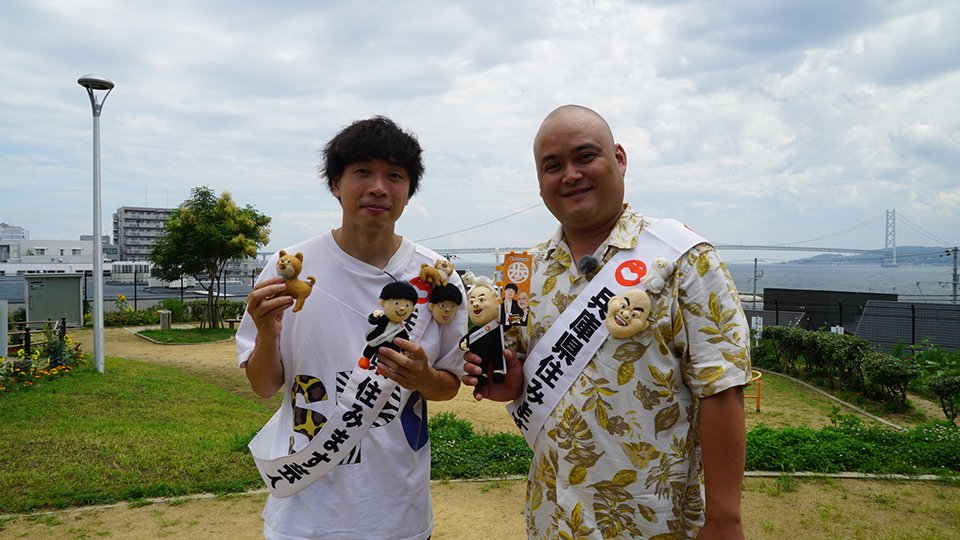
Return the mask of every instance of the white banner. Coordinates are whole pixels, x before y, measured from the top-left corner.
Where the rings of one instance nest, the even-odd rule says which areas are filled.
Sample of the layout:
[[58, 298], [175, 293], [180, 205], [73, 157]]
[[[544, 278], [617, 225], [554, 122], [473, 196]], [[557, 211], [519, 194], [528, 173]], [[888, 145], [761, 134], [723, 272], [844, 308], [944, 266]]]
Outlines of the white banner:
[[274, 415], [250, 442], [249, 447], [261, 476], [272, 495], [282, 497], [293, 495], [321, 477], [347, 457], [375, 420], [398, 383], [358, 366], [353, 370], [330, 418], [312, 440], [302, 449], [293, 454], [274, 458], [270, 458], [274, 433], [286, 427], [280, 425], [281, 412], [277, 411]]
[[[292, 454], [272, 457], [272, 444], [278, 431], [289, 430], [289, 426], [280, 426], [281, 411], [277, 411], [251, 441], [248, 445], [261, 476], [271, 494], [277, 497], [286, 497], [301, 491], [328, 472], [346, 458], [374, 423], [383, 407], [397, 386], [396, 382], [376, 374], [374, 369], [369, 370], [355, 365], [345, 388], [339, 397], [332, 415], [305, 447]], [[410, 341], [419, 342], [428, 324], [434, 324], [431, 316], [418, 307], [409, 321], [415, 325], [410, 332]]]

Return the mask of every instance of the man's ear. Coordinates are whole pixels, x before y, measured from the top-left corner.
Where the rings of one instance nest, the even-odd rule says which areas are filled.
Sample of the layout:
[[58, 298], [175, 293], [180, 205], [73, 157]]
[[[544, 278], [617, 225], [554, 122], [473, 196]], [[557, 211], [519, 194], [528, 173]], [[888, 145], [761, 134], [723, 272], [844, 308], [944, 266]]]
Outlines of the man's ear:
[[340, 186], [341, 178], [337, 177], [332, 181], [331, 186], [331, 190], [335, 198], [339, 201], [341, 201]]
[[615, 156], [619, 166], [622, 175], [625, 175], [627, 164], [627, 158], [625, 149], [619, 144], [615, 144]]
[[378, 299], [378, 302], [380, 306], [385, 308], [385, 300], [381, 298], [382, 299]]

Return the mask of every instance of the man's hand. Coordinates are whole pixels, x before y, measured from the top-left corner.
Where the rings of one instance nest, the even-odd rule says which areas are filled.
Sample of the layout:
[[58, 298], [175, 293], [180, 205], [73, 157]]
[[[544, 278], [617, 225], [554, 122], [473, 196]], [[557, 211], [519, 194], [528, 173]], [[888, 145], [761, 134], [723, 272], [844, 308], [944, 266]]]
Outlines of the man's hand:
[[247, 298], [247, 311], [257, 328], [257, 335], [253, 351], [248, 359], [245, 370], [253, 390], [262, 397], [267, 398], [273, 396], [284, 383], [283, 369], [279, 352], [279, 340], [284, 310], [291, 306], [294, 300], [291, 296], [282, 294], [286, 287], [283, 278], [278, 276], [258, 282]]
[[291, 296], [282, 294], [286, 287], [283, 277], [278, 276], [258, 282], [247, 298], [247, 310], [257, 327], [258, 336], [267, 336], [275, 338], [279, 335], [284, 311], [293, 304], [294, 300]]
[[459, 382], [453, 374], [444, 370], [437, 370], [430, 365], [429, 359], [423, 348], [417, 343], [397, 337], [393, 342], [401, 348], [401, 352], [385, 347], [378, 348], [378, 356], [377, 373], [384, 377], [395, 381], [404, 388], [411, 391], [419, 391], [424, 398], [436, 401], [450, 399], [455, 396], [459, 388]]
[[492, 382], [482, 387], [477, 387], [478, 380], [477, 376], [483, 373], [481, 366], [482, 359], [475, 353], [468, 352], [464, 355], [465, 361], [464, 370], [467, 374], [462, 377], [462, 381], [465, 385], [474, 387], [474, 398], [478, 401], [485, 399], [502, 402], [512, 401], [521, 395], [523, 388], [523, 366], [515, 352], [509, 349], [504, 349], [503, 354], [506, 361], [507, 372], [505, 382], [498, 384]]

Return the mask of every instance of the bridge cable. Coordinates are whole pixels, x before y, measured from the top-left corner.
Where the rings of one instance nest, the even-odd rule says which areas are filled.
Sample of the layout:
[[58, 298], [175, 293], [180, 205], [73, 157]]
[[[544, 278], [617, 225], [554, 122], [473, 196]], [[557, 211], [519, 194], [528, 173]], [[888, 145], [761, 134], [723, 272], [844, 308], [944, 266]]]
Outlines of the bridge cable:
[[843, 230], [839, 231], [823, 236], [811, 239], [789, 243], [773, 244], [775, 246], [782, 247], [793, 246], [816, 241], [847, 233], [875, 222], [881, 219], [884, 215], [879, 214], [863, 222]]
[[901, 214], [898, 213], [897, 217], [907, 226], [935, 241], [941, 243], [945, 246], [951, 246], [956, 244], [943, 239], [938, 237], [927, 231], [918, 225], [912, 222]]
[[543, 201], [527, 208], [522, 209], [508, 215], [483, 223], [456, 231], [422, 239], [416, 240], [417, 243], [421, 243], [446, 237], [455, 235], [473, 230], [511, 218], [539, 207], [544, 206]]

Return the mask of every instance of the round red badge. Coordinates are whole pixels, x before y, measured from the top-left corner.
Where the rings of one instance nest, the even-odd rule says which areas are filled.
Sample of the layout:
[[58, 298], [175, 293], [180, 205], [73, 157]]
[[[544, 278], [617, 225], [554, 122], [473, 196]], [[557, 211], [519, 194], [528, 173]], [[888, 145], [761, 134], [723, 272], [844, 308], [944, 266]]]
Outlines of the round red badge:
[[619, 265], [615, 272], [615, 278], [618, 283], [625, 287], [631, 287], [637, 285], [646, 274], [647, 268], [644, 262], [639, 260], [634, 259], [623, 262]]
[[417, 304], [423, 304], [428, 302], [430, 293], [432, 290], [432, 285], [423, 281], [418, 276], [410, 280], [410, 284], [417, 290], [418, 296]]

